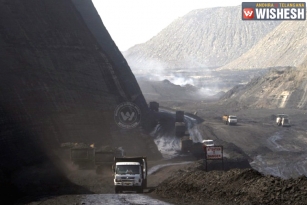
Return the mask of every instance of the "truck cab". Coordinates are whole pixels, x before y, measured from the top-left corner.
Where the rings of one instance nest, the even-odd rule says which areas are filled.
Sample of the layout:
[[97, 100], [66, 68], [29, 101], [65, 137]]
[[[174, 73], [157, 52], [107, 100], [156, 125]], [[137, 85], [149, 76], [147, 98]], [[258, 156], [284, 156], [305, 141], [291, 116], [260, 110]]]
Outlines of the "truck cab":
[[228, 118], [228, 124], [231, 125], [236, 125], [237, 123], [237, 116], [233, 115], [229, 115]]
[[223, 115], [222, 119], [226, 125], [233, 125], [231, 124], [236, 125], [237, 123], [237, 116], [233, 115]]
[[276, 124], [280, 126], [281, 124], [282, 126], [282, 121], [285, 117], [285, 119], [289, 119], [289, 116], [285, 114], [278, 114], [276, 118]]
[[146, 188], [147, 184], [147, 162], [145, 157], [125, 158], [119, 158], [115, 157], [115, 162], [113, 166], [114, 177], [115, 193], [120, 193], [124, 191], [135, 191], [138, 193], [143, 193], [143, 189]]
[[120, 193], [122, 191], [136, 191], [140, 193], [142, 188], [142, 172], [141, 167], [139, 162], [117, 162], [115, 168], [115, 178], [114, 176], [115, 191], [116, 193]]

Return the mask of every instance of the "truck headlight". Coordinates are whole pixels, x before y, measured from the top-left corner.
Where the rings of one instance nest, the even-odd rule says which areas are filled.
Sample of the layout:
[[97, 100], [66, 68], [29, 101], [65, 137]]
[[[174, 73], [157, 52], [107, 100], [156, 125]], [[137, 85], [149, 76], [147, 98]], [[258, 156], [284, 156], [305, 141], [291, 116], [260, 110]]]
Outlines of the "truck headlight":
[[116, 177], [115, 182], [120, 182], [121, 180], [117, 178]]

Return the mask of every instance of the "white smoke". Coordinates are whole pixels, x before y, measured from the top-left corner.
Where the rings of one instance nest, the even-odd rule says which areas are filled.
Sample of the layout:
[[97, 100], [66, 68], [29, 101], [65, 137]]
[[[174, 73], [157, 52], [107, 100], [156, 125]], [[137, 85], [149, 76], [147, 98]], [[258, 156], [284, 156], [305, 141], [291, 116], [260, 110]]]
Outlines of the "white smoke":
[[193, 79], [188, 77], [178, 76], [171, 75], [167, 80], [168, 80], [172, 83], [176, 85], [184, 86], [188, 84], [191, 85], [195, 86], [194, 80]]
[[[172, 84], [183, 86], [190, 85], [194, 86], [199, 89], [196, 95], [203, 96], [211, 96], [215, 94], [220, 91], [218, 86], [210, 84], [210, 87], [203, 85], [204, 82], [206, 82], [206, 79], [212, 78], [212, 71], [207, 68], [203, 64], [199, 63], [194, 59], [189, 58], [184, 60], [184, 65], [186, 69], [183, 67], [179, 69], [167, 68], [166, 64], [158, 60], [149, 59], [143, 60], [145, 59], [139, 59], [133, 63], [130, 57], [129, 63], [128, 62], [133, 72], [137, 79], [147, 80], [152, 81], [158, 81], [169, 80]], [[195, 67], [192, 70], [191, 67], [193, 66]]]
[[212, 96], [218, 93], [220, 90], [218, 87], [209, 87], [211, 88], [207, 87], [202, 87], [198, 90], [198, 94], [201, 96]]
[[162, 155], [164, 159], [170, 159], [175, 157], [178, 156], [178, 152], [180, 149], [180, 139], [174, 136], [158, 136], [158, 137], [154, 139], [154, 141]]

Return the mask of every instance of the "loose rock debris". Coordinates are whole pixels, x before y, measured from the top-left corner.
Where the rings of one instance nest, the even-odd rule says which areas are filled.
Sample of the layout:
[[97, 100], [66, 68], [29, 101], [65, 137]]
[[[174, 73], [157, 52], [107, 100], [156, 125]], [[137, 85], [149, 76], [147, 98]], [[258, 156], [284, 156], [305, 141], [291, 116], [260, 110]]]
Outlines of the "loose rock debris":
[[171, 177], [164, 181], [156, 188], [155, 193], [161, 197], [174, 200], [176, 204], [205, 204], [215, 202], [218, 204], [249, 204], [253, 205], [266, 204], [275, 204], [307, 204], [307, 178], [303, 176], [293, 179], [284, 179], [268, 175], [264, 175], [253, 169], [233, 169], [226, 171], [210, 171], [206, 172], [200, 164], [193, 164], [185, 170], [178, 170]]

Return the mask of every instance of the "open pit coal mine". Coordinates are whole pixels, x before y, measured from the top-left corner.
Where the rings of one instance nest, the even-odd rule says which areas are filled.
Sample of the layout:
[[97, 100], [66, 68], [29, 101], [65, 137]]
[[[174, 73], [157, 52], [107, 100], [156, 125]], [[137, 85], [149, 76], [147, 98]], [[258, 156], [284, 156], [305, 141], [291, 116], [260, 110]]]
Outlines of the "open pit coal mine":
[[[11, 204], [23, 202], [30, 202], [45, 197], [62, 195], [93, 194], [87, 187], [76, 184], [69, 179], [66, 174], [69, 170], [70, 163], [66, 154], [59, 148], [62, 143], [81, 143], [94, 144], [98, 147], [105, 146], [120, 147], [130, 156], [146, 156], [150, 160], [160, 160], [164, 158], [177, 158], [182, 156], [178, 152], [179, 140], [172, 136], [174, 114], [170, 112], [156, 113], [150, 110], [133, 73], [104, 26], [91, 0], [1, 0], [0, 5], [0, 65], [1, 69], [0, 84], [0, 194], [1, 201], [7, 201]], [[140, 108], [142, 118], [140, 126], [134, 129], [120, 129], [114, 119], [114, 111], [118, 105], [124, 102], [132, 102]], [[197, 148], [191, 154], [198, 159], [203, 159], [200, 141], [201, 137], [197, 132], [197, 117], [185, 116]], [[238, 148], [237, 152], [242, 154], [242, 159], [225, 159], [225, 169], [230, 171], [234, 168], [251, 168], [247, 160]], [[166, 182], [157, 188], [157, 194], [171, 198], [174, 196]], [[219, 169], [220, 164], [213, 163], [209, 166], [213, 169]], [[182, 189], [186, 194], [193, 193]], [[195, 171], [200, 171], [196, 166]]]

